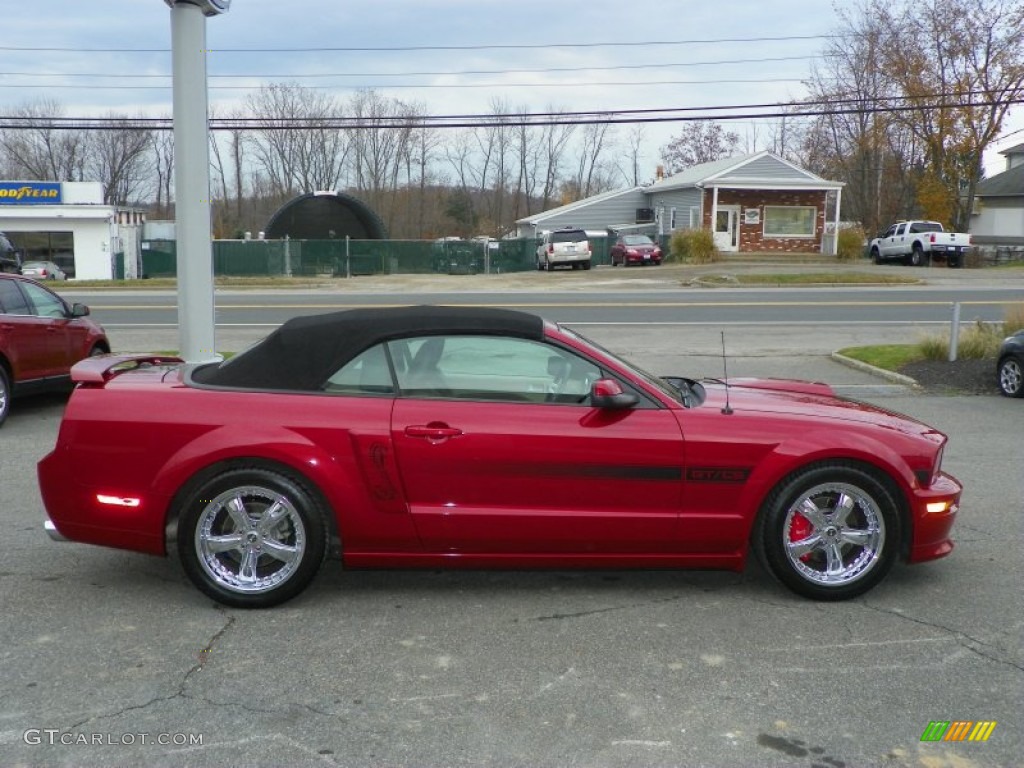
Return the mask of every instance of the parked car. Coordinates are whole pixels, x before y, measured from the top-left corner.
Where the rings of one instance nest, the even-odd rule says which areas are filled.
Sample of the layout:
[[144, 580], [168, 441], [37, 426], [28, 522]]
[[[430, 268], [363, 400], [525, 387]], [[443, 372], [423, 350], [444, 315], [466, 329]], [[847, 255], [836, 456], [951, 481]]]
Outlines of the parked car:
[[658, 265], [662, 263], [662, 252], [660, 248], [649, 236], [640, 234], [625, 234], [617, 237], [610, 250], [612, 266], [636, 264], [645, 265], [649, 264]]
[[89, 317], [89, 307], [79, 303], [69, 305], [64, 299], [34, 280], [10, 274], [0, 274], [0, 426], [7, 419], [13, 397], [37, 391], [65, 388], [69, 385], [71, 366], [85, 357], [110, 352], [109, 342], [103, 328]]
[[116, 355], [79, 362], [55, 448], [37, 466], [50, 536], [164, 556], [173, 542], [186, 573], [201, 591], [228, 606], [265, 607], [290, 599], [309, 585], [329, 548], [338, 547], [344, 567], [744, 568], [750, 545], [776, 577], [798, 594], [825, 601], [855, 597], [877, 584], [898, 558], [915, 563], [948, 555], [962, 486], [940, 468], [946, 436], [910, 418], [837, 397], [825, 384], [778, 380], [699, 380], [649, 375], [563, 326], [512, 310], [459, 307], [363, 308], [292, 319], [245, 352], [221, 363], [189, 364], [157, 355]]
[[971, 236], [966, 233], [945, 232], [941, 222], [929, 221], [904, 221], [892, 225], [883, 234], [871, 241], [869, 248], [870, 255], [876, 264], [882, 264], [888, 261], [899, 261], [912, 266], [925, 266], [935, 259], [945, 260], [949, 267], [962, 267], [968, 250], [971, 244]]
[[21, 270], [21, 257], [18, 251], [4, 233], [0, 232], [0, 273], [7, 273], [20, 274]]
[[22, 264], [21, 274], [39, 280], [44, 280], [63, 281], [67, 279], [67, 275], [58, 265], [51, 261], [27, 261]]
[[537, 269], [542, 270], [551, 270], [560, 265], [570, 265], [572, 269], [581, 268], [587, 270], [591, 269], [592, 259], [592, 248], [587, 233], [582, 229], [574, 227], [567, 227], [543, 233], [540, 238], [540, 242], [537, 248]]
[[1002, 394], [1011, 397], [1024, 397], [1024, 329], [1004, 339], [999, 351], [996, 370], [998, 383]]

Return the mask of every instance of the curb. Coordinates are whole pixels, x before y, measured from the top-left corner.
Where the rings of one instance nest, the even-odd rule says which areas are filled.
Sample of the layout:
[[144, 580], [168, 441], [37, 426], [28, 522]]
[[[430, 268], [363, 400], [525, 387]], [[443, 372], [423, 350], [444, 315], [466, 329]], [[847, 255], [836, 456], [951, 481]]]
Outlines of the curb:
[[830, 358], [841, 364], [911, 388], [917, 390], [922, 389], [916, 380], [908, 376], [874, 366], [841, 354], [837, 351], [833, 351]]

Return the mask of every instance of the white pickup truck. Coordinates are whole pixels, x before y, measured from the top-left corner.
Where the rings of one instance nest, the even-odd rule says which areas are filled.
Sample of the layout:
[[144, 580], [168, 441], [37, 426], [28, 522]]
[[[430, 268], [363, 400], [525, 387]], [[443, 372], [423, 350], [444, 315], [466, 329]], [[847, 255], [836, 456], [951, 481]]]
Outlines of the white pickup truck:
[[897, 261], [914, 266], [923, 266], [928, 264], [934, 259], [945, 260], [949, 267], [961, 267], [971, 243], [970, 235], [965, 233], [946, 232], [940, 222], [916, 220], [899, 222], [889, 227], [885, 233], [870, 242], [870, 255], [877, 265], [890, 261]]

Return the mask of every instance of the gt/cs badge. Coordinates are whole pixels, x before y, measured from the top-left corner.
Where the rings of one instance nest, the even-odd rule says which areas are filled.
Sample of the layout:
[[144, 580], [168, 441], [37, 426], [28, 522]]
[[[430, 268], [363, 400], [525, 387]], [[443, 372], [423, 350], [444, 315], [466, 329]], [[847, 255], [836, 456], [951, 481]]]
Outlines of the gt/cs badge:
[[689, 467], [686, 471], [686, 478], [687, 482], [701, 483], [744, 484], [750, 475], [750, 469], [741, 467]]

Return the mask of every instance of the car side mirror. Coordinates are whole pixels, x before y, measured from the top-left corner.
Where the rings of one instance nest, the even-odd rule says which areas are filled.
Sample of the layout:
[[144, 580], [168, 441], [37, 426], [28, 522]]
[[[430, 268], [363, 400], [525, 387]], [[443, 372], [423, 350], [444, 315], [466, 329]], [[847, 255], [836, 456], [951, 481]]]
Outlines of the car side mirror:
[[88, 306], [84, 304], [76, 302], [71, 306], [71, 317], [73, 318], [82, 317], [90, 315], [90, 310]]
[[613, 379], [599, 379], [592, 384], [591, 391], [591, 405], [596, 408], [611, 409], [626, 409], [638, 405], [639, 399], [635, 394], [625, 392], [619, 382]]

